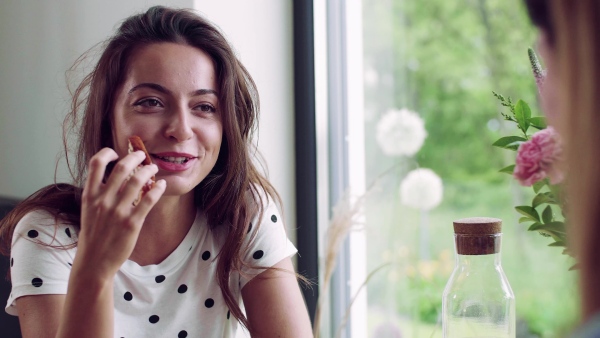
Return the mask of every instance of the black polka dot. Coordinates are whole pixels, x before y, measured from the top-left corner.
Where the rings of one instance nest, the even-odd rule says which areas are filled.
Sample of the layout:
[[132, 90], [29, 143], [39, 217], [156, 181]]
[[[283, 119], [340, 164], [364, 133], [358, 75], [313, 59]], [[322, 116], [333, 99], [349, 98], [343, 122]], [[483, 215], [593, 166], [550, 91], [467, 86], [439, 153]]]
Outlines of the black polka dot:
[[158, 322], [159, 320], [159, 316], [155, 315], [153, 315], [149, 317], [149, 322], [153, 324]]
[[249, 225], [248, 232], [249, 234], [251, 231], [253, 226], [251, 222]]
[[184, 330], [180, 331], [178, 334], [178, 338], [186, 338], [188, 335], [186, 331]]
[[210, 308], [214, 306], [214, 300], [212, 298], [208, 298], [205, 302], [205, 306], [208, 308]]
[[277, 216], [276, 215], [272, 215], [271, 218], [272, 222], [276, 223], [277, 221]]
[[192, 247], [191, 245], [188, 251], [191, 251]]
[[27, 233], [28, 237], [32, 238], [36, 238], [38, 236], [38, 232], [35, 230], [31, 230]]
[[205, 261], [209, 259], [211, 255], [209, 251], [205, 251], [202, 255], [202, 259]]
[[13, 267], [14, 263], [14, 258], [11, 258], [10, 266]]
[[43, 280], [40, 278], [34, 278], [32, 281], [32, 285], [35, 287], [39, 287], [43, 285]]
[[181, 284], [183, 285], [180, 285], [177, 291], [178, 291], [178, 293], [182, 294], [186, 292], [188, 288], [187, 287], [185, 284]]
[[68, 265], [72, 267], [72, 263], [68, 263]]
[[227, 314], [227, 319], [230, 319], [230, 311], [228, 311]]
[[71, 238], [71, 233], [69, 228], [66, 228], [65, 231], [66, 235], [70, 238]]
[[259, 259], [263, 257], [264, 253], [262, 250], [257, 250], [259, 251], [254, 252], [253, 257], [255, 259]]
[[155, 279], [156, 283], [161, 283], [166, 279], [164, 275], [158, 275], [160, 276], [156, 276]]
[[131, 301], [133, 298], [132, 294], [130, 292], [126, 292], [124, 295], [124, 299], [127, 301]]

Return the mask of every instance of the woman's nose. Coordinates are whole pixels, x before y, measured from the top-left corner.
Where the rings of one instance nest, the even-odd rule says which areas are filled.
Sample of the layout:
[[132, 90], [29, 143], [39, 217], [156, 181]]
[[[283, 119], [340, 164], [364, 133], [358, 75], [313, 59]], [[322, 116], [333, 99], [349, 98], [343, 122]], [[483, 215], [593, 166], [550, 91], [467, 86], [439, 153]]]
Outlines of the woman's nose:
[[189, 139], [193, 136], [193, 132], [190, 123], [190, 113], [187, 109], [183, 108], [178, 108], [169, 115], [169, 119], [167, 127], [165, 131], [165, 135], [167, 138], [176, 140], [177, 142], [181, 142]]

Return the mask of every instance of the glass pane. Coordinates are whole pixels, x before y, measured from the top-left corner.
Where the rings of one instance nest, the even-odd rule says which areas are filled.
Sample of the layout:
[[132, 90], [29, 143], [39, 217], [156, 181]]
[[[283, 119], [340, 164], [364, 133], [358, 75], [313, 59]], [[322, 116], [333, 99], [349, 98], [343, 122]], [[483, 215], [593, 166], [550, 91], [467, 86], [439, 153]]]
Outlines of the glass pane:
[[521, 99], [529, 103], [534, 115], [540, 115], [527, 49], [535, 45], [535, 35], [520, 0], [431, 0], [425, 1], [407, 0], [364, 1], [363, 10], [366, 183], [370, 186], [366, 203], [367, 273], [383, 267], [373, 274], [367, 284], [369, 337], [441, 337], [441, 300], [443, 289], [454, 265], [452, 220], [474, 216], [497, 217], [503, 220], [502, 264], [516, 296], [517, 320], [517, 337], [562, 337], [575, 324], [578, 306], [575, 274], [567, 270], [574, 262], [557, 247], [548, 247], [552, 240], [528, 229], [529, 224], [521, 224], [514, 206], [530, 204], [534, 195], [531, 188], [521, 187], [511, 176], [497, 171], [515, 160], [515, 152], [494, 147], [492, 143], [502, 136], [516, 134], [515, 124], [504, 120], [500, 112], [510, 113], [493, 95], [492, 90], [516, 101]]

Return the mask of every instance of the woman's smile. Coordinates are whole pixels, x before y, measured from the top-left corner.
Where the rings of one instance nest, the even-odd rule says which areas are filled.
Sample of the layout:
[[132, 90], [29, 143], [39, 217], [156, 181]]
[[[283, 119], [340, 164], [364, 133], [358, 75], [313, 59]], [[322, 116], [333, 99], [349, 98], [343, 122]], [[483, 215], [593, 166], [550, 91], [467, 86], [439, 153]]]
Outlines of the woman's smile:
[[195, 164], [199, 157], [185, 153], [171, 152], [162, 152], [157, 154], [151, 153], [150, 155], [152, 158], [154, 163], [158, 166], [160, 170], [177, 172], [187, 170]]

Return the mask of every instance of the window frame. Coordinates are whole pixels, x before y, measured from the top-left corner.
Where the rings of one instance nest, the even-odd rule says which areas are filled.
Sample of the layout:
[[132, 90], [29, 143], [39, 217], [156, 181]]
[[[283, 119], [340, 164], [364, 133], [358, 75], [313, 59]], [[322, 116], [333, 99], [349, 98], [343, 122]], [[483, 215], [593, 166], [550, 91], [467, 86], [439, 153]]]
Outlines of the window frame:
[[[299, 250], [298, 271], [321, 285], [323, 281], [319, 263], [324, 261], [326, 249], [326, 233], [334, 206], [348, 195], [352, 204], [365, 190], [363, 91], [362, 84], [362, 5], [360, 0], [345, 1], [341, 0], [311, 1], [294, 1], [295, 146], [296, 150], [296, 200]], [[366, 239], [364, 230], [354, 228], [342, 243], [336, 262], [336, 267], [327, 294], [320, 289], [305, 289], [304, 294], [313, 324], [319, 294], [324, 296], [320, 331], [323, 336], [336, 336], [340, 326], [340, 338], [365, 337], [367, 333], [367, 313], [366, 290], [362, 285], [366, 278]]]

